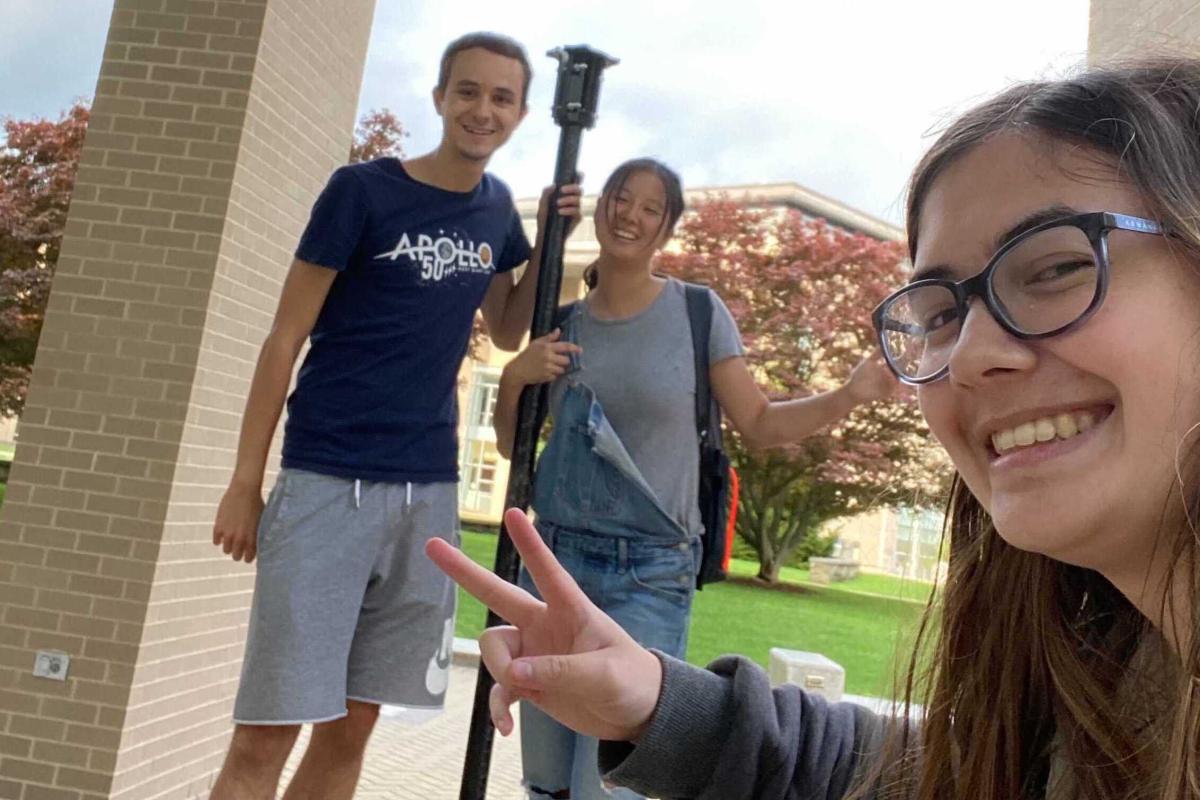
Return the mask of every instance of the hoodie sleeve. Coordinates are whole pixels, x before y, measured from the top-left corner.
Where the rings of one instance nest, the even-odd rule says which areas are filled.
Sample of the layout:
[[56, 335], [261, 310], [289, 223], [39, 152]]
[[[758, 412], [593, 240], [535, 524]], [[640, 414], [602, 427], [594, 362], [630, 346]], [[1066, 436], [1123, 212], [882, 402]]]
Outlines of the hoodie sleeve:
[[721, 657], [705, 671], [656, 652], [663, 664], [663, 689], [649, 728], [638, 743], [601, 742], [599, 761], [605, 780], [650, 796], [704, 800], [832, 800], [843, 797], [858, 771], [861, 752], [874, 748], [885, 722], [866, 708], [849, 703], [832, 703], [790, 684], [772, 689], [763, 669], [741, 657]]

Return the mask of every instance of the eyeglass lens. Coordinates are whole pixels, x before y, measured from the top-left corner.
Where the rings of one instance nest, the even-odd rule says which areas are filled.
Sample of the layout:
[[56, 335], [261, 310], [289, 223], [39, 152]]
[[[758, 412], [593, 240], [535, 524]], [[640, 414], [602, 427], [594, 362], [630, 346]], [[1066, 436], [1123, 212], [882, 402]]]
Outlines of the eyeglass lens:
[[[998, 312], [1012, 328], [1024, 334], [1035, 335], [1050, 333], [1071, 324], [1089, 309], [1098, 291], [1100, 271], [1095, 251], [1085, 232], [1076, 226], [1058, 226], [1027, 236], [1004, 253], [995, 263], [990, 279], [992, 298]], [[885, 312], [883, 320], [884, 346], [889, 360], [902, 375], [912, 379], [926, 378], [935, 374], [948, 364], [961, 327], [961, 313], [954, 292], [944, 285], [928, 285], [913, 288], [896, 296]]]

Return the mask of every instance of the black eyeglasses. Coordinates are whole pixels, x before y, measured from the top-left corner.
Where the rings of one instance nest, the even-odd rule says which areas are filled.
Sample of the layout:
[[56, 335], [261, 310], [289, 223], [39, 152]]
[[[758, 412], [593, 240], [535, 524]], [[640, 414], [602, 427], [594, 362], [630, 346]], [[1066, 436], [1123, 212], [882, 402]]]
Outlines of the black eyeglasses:
[[1065, 216], [1033, 227], [1003, 244], [979, 274], [959, 282], [937, 278], [917, 280], [892, 294], [875, 308], [872, 318], [886, 362], [901, 381], [912, 386], [936, 381], [948, 374], [950, 357], [973, 296], [981, 297], [987, 310], [1004, 330], [1022, 340], [1044, 339], [1072, 330], [1086, 321], [1103, 303], [1109, 280], [1108, 233], [1116, 229], [1153, 234], [1163, 234], [1163, 227], [1155, 221], [1106, 211]]

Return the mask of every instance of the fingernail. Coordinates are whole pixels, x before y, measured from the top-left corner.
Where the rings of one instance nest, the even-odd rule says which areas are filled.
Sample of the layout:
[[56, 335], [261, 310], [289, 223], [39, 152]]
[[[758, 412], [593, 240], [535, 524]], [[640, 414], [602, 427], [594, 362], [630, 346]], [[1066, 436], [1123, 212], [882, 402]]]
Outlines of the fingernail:
[[528, 681], [532, 676], [532, 668], [528, 663], [517, 661], [512, 664], [512, 673], [515, 680], [522, 681]]

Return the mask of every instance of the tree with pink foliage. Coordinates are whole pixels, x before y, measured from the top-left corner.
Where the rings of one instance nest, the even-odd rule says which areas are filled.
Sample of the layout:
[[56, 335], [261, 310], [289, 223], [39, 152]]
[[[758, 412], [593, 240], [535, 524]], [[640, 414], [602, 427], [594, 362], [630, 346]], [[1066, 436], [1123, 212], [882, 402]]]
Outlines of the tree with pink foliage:
[[394, 113], [386, 108], [367, 112], [359, 120], [350, 152], [349, 163], [356, 163], [386, 156], [403, 157], [402, 140], [409, 135]]
[[[800, 397], [836, 387], [846, 380], [852, 368], [876, 345], [869, 314], [876, 304], [906, 276], [904, 245], [850, 232], [792, 210], [753, 209], [725, 198], [700, 203], [680, 224], [673, 250], [660, 256], [660, 268], [683, 279], [708, 284], [722, 297], [737, 321], [747, 348], [751, 368], [771, 400]], [[725, 440], [742, 484], [736, 532], [758, 552], [761, 579], [773, 582], [796, 549], [812, 544], [823, 523], [885, 504], [930, 505], [938, 502], [949, 473], [908, 393], [896, 401], [862, 406], [841, 422], [786, 448], [751, 451], [733, 435]]]
[[0, 151], [0, 416], [18, 416], [25, 402], [31, 369], [61, 242], [89, 116], [88, 104], [79, 101], [56, 120], [39, 119], [23, 120], [6, 119], [3, 123], [5, 142]]

